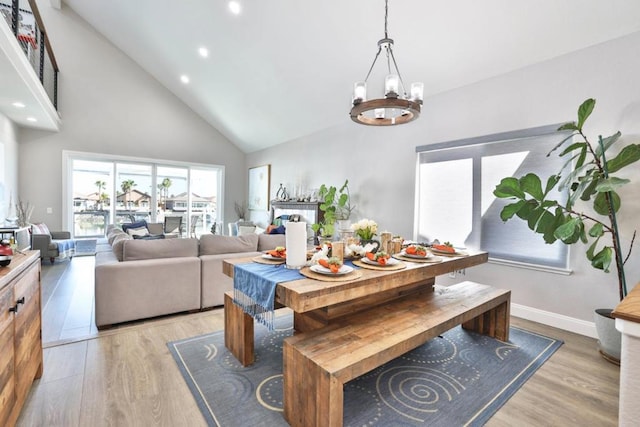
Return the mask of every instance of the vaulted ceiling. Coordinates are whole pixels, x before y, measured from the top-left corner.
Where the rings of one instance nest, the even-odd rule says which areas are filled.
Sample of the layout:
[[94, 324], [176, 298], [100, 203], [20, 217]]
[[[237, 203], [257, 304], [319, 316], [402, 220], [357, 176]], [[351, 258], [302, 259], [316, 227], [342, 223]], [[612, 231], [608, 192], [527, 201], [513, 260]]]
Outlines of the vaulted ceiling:
[[[384, 31], [384, 0], [238, 0], [243, 10], [237, 16], [230, 12], [227, 0], [195, 0], [183, 1], [151, 0], [63, 0], [63, 7], [69, 7], [243, 150], [249, 152], [284, 142], [350, 121], [348, 114], [353, 82], [364, 79]], [[640, 3], [636, 0], [546, 0], [524, 1], [502, 0], [457, 0], [451, 1], [389, 0], [389, 36], [395, 40], [395, 55], [406, 85], [415, 80], [424, 82], [426, 103], [429, 96], [495, 76], [640, 30]], [[201, 57], [197, 51], [201, 47], [208, 48], [208, 58]], [[181, 83], [180, 75], [189, 76], [189, 84]], [[373, 78], [370, 85], [383, 83]]]

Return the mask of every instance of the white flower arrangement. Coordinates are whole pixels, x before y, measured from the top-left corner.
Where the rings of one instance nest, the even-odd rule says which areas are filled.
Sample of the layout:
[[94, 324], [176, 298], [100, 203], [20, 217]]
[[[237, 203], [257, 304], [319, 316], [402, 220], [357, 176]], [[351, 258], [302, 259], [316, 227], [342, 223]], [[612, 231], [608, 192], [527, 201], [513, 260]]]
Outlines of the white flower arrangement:
[[370, 240], [377, 234], [378, 226], [376, 222], [365, 218], [351, 225], [351, 229], [355, 232], [357, 236], [364, 240]]

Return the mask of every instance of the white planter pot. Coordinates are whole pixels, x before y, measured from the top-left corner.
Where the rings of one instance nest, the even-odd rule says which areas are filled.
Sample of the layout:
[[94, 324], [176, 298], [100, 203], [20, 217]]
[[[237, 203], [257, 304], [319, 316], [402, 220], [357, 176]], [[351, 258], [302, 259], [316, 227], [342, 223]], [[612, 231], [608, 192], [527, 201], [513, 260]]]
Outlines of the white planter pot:
[[598, 350], [605, 359], [613, 363], [620, 364], [621, 346], [621, 334], [615, 327], [615, 319], [610, 316], [612, 309], [596, 309], [594, 316], [595, 324], [598, 337]]

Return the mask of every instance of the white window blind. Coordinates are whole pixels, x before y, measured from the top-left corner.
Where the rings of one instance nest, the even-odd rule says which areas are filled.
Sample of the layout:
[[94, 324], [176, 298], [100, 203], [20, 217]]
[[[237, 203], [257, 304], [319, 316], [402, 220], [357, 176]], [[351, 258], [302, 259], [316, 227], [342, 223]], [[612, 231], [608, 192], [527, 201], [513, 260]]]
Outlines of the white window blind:
[[560, 171], [564, 161], [554, 152], [547, 158], [547, 154], [568, 134], [555, 131], [560, 125], [542, 127], [417, 147], [416, 202], [415, 238], [419, 241], [450, 241], [455, 246], [487, 250], [491, 259], [563, 269], [567, 268], [567, 246], [558, 241], [551, 245], [545, 244], [542, 236], [531, 231], [525, 222], [516, 217], [505, 223], [500, 219], [500, 211], [510, 201], [495, 198], [493, 191], [502, 178], [511, 176], [520, 177], [530, 172], [536, 173], [545, 183], [547, 177]]

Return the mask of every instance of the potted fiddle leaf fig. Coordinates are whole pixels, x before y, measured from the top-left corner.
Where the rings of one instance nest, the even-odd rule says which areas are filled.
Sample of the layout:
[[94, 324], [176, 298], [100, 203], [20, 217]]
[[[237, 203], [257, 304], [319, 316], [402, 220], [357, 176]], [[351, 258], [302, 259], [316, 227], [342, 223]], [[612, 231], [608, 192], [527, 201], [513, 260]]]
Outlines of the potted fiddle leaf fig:
[[[543, 180], [533, 172], [519, 178], [511, 177], [504, 178], [492, 193], [499, 198], [509, 199], [514, 202], [504, 206], [500, 214], [503, 221], [517, 217], [527, 222], [529, 228], [543, 237], [547, 244], [559, 240], [568, 245], [580, 242], [586, 244], [586, 256], [593, 267], [608, 273], [613, 263], [617, 272], [620, 301], [626, 296], [627, 290], [624, 266], [631, 253], [636, 232], [634, 231], [628, 248], [623, 248], [617, 221], [617, 214], [622, 205], [622, 200], [617, 190], [631, 181], [613, 175], [640, 159], [640, 144], [629, 144], [619, 149], [617, 153], [609, 157], [608, 150], [620, 140], [620, 131], [606, 138], [600, 136], [594, 145], [583, 132], [585, 122], [595, 107], [595, 99], [588, 99], [579, 106], [577, 122], [564, 123], [558, 130], [572, 132], [550, 151], [561, 150], [559, 156], [568, 159], [560, 172]], [[602, 320], [601, 317], [610, 318], [611, 309], [598, 309], [595, 317], [600, 343], [600, 351], [604, 357], [615, 362], [620, 353], [619, 337], [612, 320]], [[613, 328], [614, 337], [608, 339], [599, 328], [607, 323]], [[550, 192], [555, 189], [566, 194], [566, 202], [554, 199]], [[584, 210], [579, 201], [591, 203], [592, 212]]]

